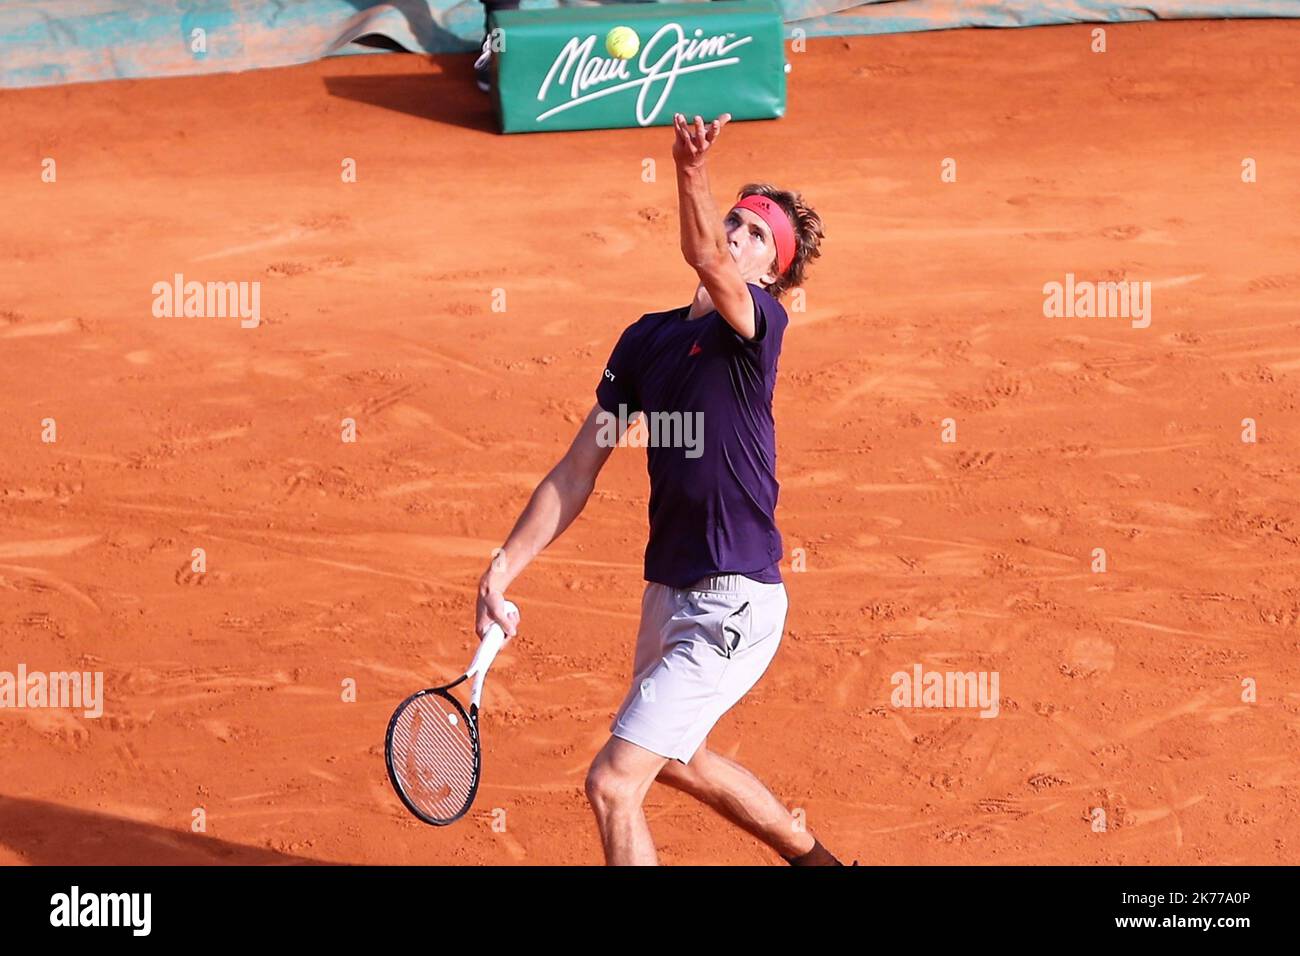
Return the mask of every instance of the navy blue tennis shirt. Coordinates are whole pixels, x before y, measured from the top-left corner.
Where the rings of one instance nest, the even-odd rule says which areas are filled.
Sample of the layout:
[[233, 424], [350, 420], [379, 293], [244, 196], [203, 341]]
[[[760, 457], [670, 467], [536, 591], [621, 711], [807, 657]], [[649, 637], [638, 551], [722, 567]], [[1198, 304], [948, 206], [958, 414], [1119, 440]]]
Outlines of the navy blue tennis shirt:
[[[611, 415], [645, 413], [651, 439], [647, 447], [647, 468], [650, 480], [649, 535], [645, 556], [645, 580], [680, 589], [710, 574], [737, 573], [767, 584], [780, 582], [779, 561], [784, 553], [774, 514], [779, 491], [772, 406], [778, 360], [789, 319], [784, 307], [759, 285], [747, 283], [756, 307], [756, 337], [747, 341], [715, 310], [688, 321], [689, 306], [647, 314], [625, 329], [612, 352], [595, 394], [602, 409]], [[702, 426], [693, 447], [665, 447], [668, 436], [686, 433], [670, 427], [654, 428], [656, 412], [666, 417], [676, 413]]]

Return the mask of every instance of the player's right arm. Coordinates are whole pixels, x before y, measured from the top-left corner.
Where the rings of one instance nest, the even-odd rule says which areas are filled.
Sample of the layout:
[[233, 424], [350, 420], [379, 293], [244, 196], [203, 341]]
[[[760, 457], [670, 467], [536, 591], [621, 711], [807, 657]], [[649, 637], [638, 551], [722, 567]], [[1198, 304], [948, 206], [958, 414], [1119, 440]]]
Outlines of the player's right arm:
[[584, 508], [594, 487], [598, 475], [612, 451], [612, 444], [598, 440], [605, 427], [602, 423], [601, 407], [596, 403], [579, 429], [567, 452], [538, 485], [503, 546], [495, 554], [479, 583], [476, 611], [476, 631], [481, 637], [495, 620], [512, 637], [515, 633], [514, 619], [507, 619], [504, 608], [504, 592], [529, 563], [567, 528]]

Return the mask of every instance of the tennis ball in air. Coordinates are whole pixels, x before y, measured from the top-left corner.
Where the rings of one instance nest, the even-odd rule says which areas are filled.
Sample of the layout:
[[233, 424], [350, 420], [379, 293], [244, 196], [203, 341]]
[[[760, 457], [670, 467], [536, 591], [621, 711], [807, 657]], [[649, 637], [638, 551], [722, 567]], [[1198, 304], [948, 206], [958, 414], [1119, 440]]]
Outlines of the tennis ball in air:
[[626, 60], [635, 56], [639, 48], [639, 38], [636, 32], [628, 26], [618, 26], [608, 32], [605, 43], [607, 52], [613, 57]]

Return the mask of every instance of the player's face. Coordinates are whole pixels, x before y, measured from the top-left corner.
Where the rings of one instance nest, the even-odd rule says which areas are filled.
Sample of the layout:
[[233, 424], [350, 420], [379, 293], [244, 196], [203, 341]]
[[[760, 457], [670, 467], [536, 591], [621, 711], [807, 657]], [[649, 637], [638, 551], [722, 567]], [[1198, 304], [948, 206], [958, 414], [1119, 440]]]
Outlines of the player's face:
[[729, 212], [724, 222], [729, 250], [746, 281], [765, 284], [775, 281], [775, 245], [768, 226], [759, 216], [747, 209], [736, 209]]

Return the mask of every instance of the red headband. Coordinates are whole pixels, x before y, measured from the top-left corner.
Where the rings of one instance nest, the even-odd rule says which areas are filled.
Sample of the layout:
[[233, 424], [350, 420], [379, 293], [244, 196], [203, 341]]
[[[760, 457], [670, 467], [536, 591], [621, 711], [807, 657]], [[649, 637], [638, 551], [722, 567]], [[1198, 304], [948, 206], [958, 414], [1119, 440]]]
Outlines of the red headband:
[[779, 205], [764, 196], [754, 194], [745, 197], [733, 205], [732, 209], [743, 208], [755, 213], [767, 224], [773, 236], [777, 254], [778, 273], [783, 275], [794, 258], [796, 244], [793, 226], [785, 212]]

